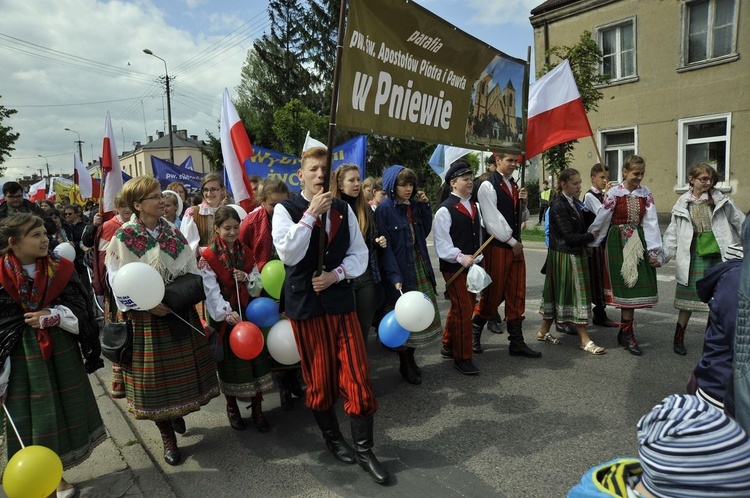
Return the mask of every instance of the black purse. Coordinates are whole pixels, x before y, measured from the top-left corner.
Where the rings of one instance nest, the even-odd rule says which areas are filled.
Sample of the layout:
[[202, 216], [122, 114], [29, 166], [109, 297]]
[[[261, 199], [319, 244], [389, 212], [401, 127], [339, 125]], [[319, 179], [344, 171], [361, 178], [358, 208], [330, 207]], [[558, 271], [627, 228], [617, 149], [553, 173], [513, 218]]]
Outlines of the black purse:
[[115, 322], [111, 321], [105, 324], [100, 337], [101, 351], [103, 356], [113, 363], [130, 365], [132, 360], [133, 333], [131, 320], [127, 320], [124, 322]]
[[188, 309], [206, 299], [202, 280], [200, 276], [192, 273], [187, 273], [174, 279], [170, 284], [166, 285], [164, 297], [162, 302], [174, 311], [180, 314], [185, 313]]

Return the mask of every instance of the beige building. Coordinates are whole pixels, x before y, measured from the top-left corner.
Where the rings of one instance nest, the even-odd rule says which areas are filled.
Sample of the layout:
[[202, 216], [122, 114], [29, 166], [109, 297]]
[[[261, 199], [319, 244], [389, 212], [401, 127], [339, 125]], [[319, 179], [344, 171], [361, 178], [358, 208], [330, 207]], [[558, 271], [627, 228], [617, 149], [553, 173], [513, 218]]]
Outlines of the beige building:
[[[133, 177], [141, 176], [146, 174], [154, 176], [150, 157], [155, 156], [160, 159], [169, 161], [169, 137], [163, 132], [158, 132], [157, 137], [149, 136], [147, 143], [134, 142], [134, 150], [123, 152], [119, 158], [122, 171]], [[178, 130], [174, 127], [172, 136], [174, 153], [174, 161], [176, 165], [182, 164], [188, 157], [192, 158], [194, 172], [206, 173], [211, 171], [209, 160], [203, 153], [204, 142], [195, 135], [187, 136], [187, 130]]]
[[[537, 74], [545, 62], [545, 52], [549, 47], [575, 45], [585, 29], [590, 31], [602, 50], [604, 58], [600, 70], [609, 76], [610, 83], [600, 88], [603, 94], [598, 111], [588, 115], [595, 137], [613, 179], [620, 179], [623, 159], [633, 153], [643, 156], [647, 164], [644, 184], [653, 191], [659, 213], [669, 213], [678, 195], [688, 190], [687, 170], [695, 162], [706, 161], [715, 167], [723, 181], [716, 186], [730, 195], [745, 213], [750, 209], [750, 70], [750, 14], [746, 0], [549, 0], [534, 8], [530, 20], [534, 29], [535, 67]], [[597, 162], [592, 140], [584, 139], [575, 148], [573, 165], [587, 177], [590, 166]]]

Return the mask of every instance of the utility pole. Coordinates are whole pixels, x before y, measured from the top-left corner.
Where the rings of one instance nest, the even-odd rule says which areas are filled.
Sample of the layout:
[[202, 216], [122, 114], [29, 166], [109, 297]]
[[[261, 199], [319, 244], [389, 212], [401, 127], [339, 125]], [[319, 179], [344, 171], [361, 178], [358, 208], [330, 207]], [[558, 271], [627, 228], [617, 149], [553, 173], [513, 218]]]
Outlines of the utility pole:
[[78, 145], [79, 159], [83, 164], [84, 162], [82, 155], [82, 144], [86, 142], [81, 140], [80, 135], [78, 132], [69, 128], [65, 128], [65, 131], [76, 133], [78, 137], [78, 140], [74, 142]]
[[147, 54], [155, 57], [159, 59], [164, 63], [165, 69], [166, 92], [167, 102], [168, 134], [169, 138], [169, 142], [170, 162], [174, 165], [174, 152], [172, 132], [171, 104], [170, 95], [170, 80], [168, 72], [167, 65], [166, 61], [162, 58], [156, 55], [149, 49], [144, 49], [143, 52]]

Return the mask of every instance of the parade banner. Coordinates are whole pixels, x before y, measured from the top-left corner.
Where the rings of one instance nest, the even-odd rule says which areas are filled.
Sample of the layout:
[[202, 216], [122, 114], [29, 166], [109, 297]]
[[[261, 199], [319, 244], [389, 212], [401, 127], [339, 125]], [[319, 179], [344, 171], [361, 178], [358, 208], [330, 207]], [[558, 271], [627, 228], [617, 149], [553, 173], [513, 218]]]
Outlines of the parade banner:
[[[297, 176], [297, 172], [301, 165], [301, 157], [289, 155], [263, 148], [253, 144], [254, 155], [245, 163], [245, 168], [248, 175], [257, 175], [263, 178], [275, 178], [284, 181], [291, 192], [299, 192], [301, 187]], [[334, 172], [341, 164], [348, 163], [357, 164], [363, 179], [365, 174], [366, 154], [366, 135], [360, 135], [333, 149], [332, 168]]]
[[474, 149], [503, 151], [516, 153], [520, 151], [523, 131], [522, 116], [525, 61], [511, 57], [464, 32], [413, 2], [404, 0], [350, 0], [343, 56], [337, 116], [337, 125], [351, 130]]
[[169, 184], [173, 182], [180, 182], [185, 186], [186, 190], [189, 194], [194, 194], [198, 192], [204, 175], [201, 173], [186, 169], [154, 156], [151, 156], [152, 167], [154, 172], [154, 176], [159, 182], [162, 189], [166, 189]]

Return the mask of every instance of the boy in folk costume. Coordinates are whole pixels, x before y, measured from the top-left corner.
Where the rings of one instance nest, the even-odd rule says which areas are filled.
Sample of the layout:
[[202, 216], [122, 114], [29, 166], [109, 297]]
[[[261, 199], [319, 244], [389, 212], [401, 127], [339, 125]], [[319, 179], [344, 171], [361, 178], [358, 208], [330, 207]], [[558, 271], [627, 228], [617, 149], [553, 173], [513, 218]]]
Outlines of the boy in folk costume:
[[[380, 484], [388, 482], [388, 473], [371, 451], [373, 444], [373, 422], [377, 404], [371, 385], [368, 360], [356, 312], [356, 305], [350, 279], [361, 275], [367, 267], [368, 251], [351, 208], [344, 202], [323, 191], [323, 185], [329, 181], [325, 147], [312, 147], [306, 151], [297, 174], [303, 186], [302, 193], [275, 206], [272, 224], [272, 235], [275, 248], [286, 269], [282, 305], [291, 323], [301, 358], [303, 377], [308, 386], [305, 403], [312, 410], [328, 447], [336, 458], [346, 463], [356, 462]], [[344, 410], [350, 417], [355, 451], [346, 443], [340, 431], [335, 412], [335, 403], [340, 393], [345, 397]], [[327, 216], [325, 228], [328, 241], [321, 275], [315, 276], [318, 259], [321, 215]]]
[[[618, 324], [610, 320], [607, 315], [605, 309], [604, 283], [603, 283], [606, 254], [604, 244], [593, 248], [589, 261], [591, 293], [591, 299], [593, 306], [593, 324], [605, 327], [617, 327]], [[585, 195], [583, 215], [586, 226], [590, 226], [593, 222], [602, 205], [606, 193], [610, 185], [609, 180], [609, 169], [607, 165], [597, 163], [591, 168], [590, 177], [592, 185]]]
[[524, 341], [522, 330], [525, 310], [526, 280], [526, 271], [523, 246], [519, 239], [519, 229], [516, 223], [516, 208], [520, 202], [521, 222], [529, 219], [526, 188], [518, 188], [512, 175], [518, 165], [516, 154], [498, 154], [496, 171], [480, 185], [477, 197], [487, 232], [495, 237], [485, 252], [484, 268], [492, 279], [492, 283], [482, 293], [480, 301], [474, 310], [473, 325], [473, 351], [480, 354], [483, 350], [481, 344], [481, 334], [485, 324], [496, 315], [498, 306], [504, 301], [508, 333], [510, 355], [534, 358], [540, 358], [542, 354], [529, 348]]
[[[461, 267], [468, 268], [475, 262], [472, 256], [480, 248], [481, 230], [481, 217], [476, 203], [470, 200], [473, 187], [470, 169], [465, 161], [459, 160], [451, 166], [445, 176], [445, 182], [450, 186], [451, 192], [438, 208], [433, 224], [434, 242], [437, 253], [440, 259], [439, 263], [444, 279], [448, 282]], [[444, 357], [452, 357], [459, 372], [466, 375], [475, 375], [480, 372], [472, 360], [472, 327], [471, 318], [476, 296], [467, 290], [467, 271], [462, 271], [446, 289], [451, 305], [446, 321], [441, 352]]]

